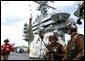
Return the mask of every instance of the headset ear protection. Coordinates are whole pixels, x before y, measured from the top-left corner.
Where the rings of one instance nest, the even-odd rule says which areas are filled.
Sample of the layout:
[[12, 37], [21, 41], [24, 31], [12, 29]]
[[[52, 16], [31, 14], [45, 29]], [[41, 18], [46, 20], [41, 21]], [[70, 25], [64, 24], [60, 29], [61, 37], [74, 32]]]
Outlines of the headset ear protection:
[[75, 29], [76, 28], [78, 27], [74, 24], [71, 24], [71, 27]]

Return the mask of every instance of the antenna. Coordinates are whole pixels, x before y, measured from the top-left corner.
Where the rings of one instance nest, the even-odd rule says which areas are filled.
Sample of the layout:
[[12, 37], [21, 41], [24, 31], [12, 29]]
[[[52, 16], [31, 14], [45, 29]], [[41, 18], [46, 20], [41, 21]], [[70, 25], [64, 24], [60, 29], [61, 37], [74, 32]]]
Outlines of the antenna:
[[[30, 7], [29, 11], [30, 9], [30, 14], [32, 17], [32, 15], [31, 11], [32, 13], [31, 6], [29, 3], [29, 9]], [[29, 2], [30, 3], [30, 0]]]

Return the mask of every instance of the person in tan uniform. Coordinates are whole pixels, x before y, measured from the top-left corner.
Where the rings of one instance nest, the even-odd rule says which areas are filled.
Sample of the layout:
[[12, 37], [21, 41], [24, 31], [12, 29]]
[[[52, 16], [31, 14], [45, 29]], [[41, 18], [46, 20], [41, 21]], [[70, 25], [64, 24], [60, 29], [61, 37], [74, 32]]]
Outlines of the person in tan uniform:
[[[48, 49], [47, 48], [46, 57], [47, 57], [47, 60], [62, 60], [63, 57], [64, 57], [65, 54], [65, 49], [64, 49], [63, 45], [57, 42], [58, 38], [55, 35], [53, 35], [49, 37], [49, 42], [51, 43], [47, 46]], [[48, 47], [49, 47], [49, 48]]]
[[77, 33], [77, 26], [74, 24], [71, 23], [67, 25], [67, 29], [68, 29], [67, 33], [72, 36], [71, 37], [71, 38], [68, 42], [66, 50], [66, 53], [63, 59], [64, 60], [83, 60], [84, 54], [84, 35]]

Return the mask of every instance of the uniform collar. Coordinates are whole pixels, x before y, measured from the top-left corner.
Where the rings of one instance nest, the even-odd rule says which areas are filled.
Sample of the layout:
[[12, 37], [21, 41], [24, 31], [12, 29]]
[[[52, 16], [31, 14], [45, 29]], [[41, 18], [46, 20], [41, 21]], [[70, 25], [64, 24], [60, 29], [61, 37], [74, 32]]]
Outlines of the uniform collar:
[[75, 33], [71, 35], [71, 39], [72, 38], [78, 33]]

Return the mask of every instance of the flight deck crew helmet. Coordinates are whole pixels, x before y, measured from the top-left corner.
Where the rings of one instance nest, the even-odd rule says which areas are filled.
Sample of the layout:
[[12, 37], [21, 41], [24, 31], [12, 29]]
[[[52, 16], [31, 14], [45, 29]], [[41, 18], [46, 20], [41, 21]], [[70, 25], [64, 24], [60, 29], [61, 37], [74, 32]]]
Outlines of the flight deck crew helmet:
[[72, 32], [77, 32], [77, 28], [76, 24], [68, 23], [67, 26], [67, 31], [70, 30]]

